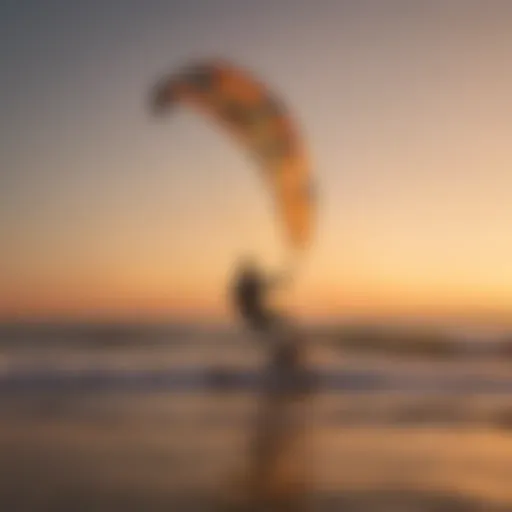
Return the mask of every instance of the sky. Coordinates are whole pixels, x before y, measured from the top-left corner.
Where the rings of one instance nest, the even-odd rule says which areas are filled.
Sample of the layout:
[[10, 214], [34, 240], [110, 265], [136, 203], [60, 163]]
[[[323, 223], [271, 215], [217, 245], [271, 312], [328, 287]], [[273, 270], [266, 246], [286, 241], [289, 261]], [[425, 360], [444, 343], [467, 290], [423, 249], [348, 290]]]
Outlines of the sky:
[[512, 318], [512, 200], [512, 151], [509, 140], [512, 129], [512, 3], [505, 0], [351, 0], [185, 0], [91, 0], [87, 2], [17, 0], [0, 2], [0, 62], [2, 70], [0, 146], [0, 318], [230, 318], [226, 288], [235, 260], [250, 251], [269, 269], [277, 269], [284, 253], [282, 234], [259, 174], [242, 147], [204, 118], [184, 108], [168, 119], [155, 121], [147, 110], [148, 93], [155, 80], [193, 59], [219, 56], [247, 67], [284, 98], [303, 135], [318, 184], [319, 209], [313, 242], [302, 260], [287, 301], [299, 316], [316, 319], [367, 317], [506, 320]]

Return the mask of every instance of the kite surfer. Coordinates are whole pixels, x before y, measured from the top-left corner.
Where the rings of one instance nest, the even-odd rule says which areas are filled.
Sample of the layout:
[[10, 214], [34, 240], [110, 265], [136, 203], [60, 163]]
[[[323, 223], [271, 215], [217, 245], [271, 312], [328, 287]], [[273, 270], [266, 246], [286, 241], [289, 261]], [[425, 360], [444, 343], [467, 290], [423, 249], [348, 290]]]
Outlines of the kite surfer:
[[269, 277], [264, 275], [252, 259], [246, 258], [240, 263], [236, 272], [232, 289], [232, 297], [236, 311], [249, 327], [258, 332], [267, 333], [283, 324], [284, 318], [282, 314], [272, 309], [269, 305], [267, 301], [269, 294], [276, 288], [289, 282], [289, 276], [285, 274]]

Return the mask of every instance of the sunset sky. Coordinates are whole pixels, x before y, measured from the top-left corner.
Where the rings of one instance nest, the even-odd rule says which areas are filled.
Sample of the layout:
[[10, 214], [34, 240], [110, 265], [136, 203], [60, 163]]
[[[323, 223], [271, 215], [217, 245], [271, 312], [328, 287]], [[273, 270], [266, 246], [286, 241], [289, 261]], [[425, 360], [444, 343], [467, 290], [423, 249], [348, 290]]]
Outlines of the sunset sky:
[[219, 55], [249, 68], [282, 95], [300, 124], [319, 184], [320, 209], [314, 242], [304, 259], [290, 299], [298, 312], [311, 319], [353, 316], [512, 319], [512, 2], [493, 0], [257, 0], [90, 0], [86, 2], [44, 0], [0, 1], [0, 62], [2, 69], [0, 160], [0, 318], [122, 318], [227, 317], [226, 284], [235, 259], [249, 250], [274, 270], [283, 251], [281, 231], [273, 216], [272, 205], [254, 166], [241, 147], [203, 118], [185, 109], [164, 120], [152, 119], [147, 108], [148, 91], [157, 78], [192, 59]]

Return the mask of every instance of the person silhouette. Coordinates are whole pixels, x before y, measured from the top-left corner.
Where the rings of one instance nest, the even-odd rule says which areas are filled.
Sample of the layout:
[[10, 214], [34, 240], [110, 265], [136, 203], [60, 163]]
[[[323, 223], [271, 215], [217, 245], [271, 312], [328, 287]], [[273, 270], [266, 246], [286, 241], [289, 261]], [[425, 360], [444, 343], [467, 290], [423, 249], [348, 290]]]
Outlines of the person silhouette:
[[236, 272], [232, 289], [232, 296], [235, 308], [237, 312], [250, 328], [259, 332], [269, 332], [273, 329], [281, 325], [284, 319], [282, 315], [274, 310], [268, 305], [267, 300], [269, 293], [277, 287], [289, 282], [289, 275], [283, 274], [270, 277], [264, 275], [252, 258], [246, 257], [241, 262], [238, 267]]

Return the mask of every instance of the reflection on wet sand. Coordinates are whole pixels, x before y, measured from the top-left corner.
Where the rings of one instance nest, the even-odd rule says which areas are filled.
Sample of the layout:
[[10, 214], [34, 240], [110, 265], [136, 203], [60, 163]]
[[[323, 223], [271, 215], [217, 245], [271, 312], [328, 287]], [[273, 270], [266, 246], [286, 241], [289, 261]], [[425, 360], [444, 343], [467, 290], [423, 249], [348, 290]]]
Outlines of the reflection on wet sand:
[[240, 481], [235, 483], [239, 488], [225, 498], [226, 502], [219, 507], [224, 510], [245, 510], [247, 506], [253, 511], [281, 510], [290, 512], [308, 510], [308, 499], [311, 492], [312, 470], [311, 433], [308, 428], [309, 419], [307, 411], [313, 396], [313, 385], [306, 361], [307, 357], [306, 346], [297, 340], [277, 346], [266, 371], [266, 384], [259, 399], [259, 405], [245, 469]]

